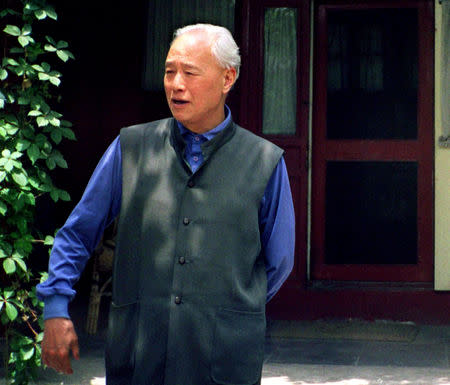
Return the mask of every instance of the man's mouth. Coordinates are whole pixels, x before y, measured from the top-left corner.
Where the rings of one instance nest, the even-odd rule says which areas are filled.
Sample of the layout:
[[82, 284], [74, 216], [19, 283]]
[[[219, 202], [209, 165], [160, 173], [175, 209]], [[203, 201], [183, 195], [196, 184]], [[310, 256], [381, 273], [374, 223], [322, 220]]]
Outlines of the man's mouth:
[[172, 103], [176, 105], [183, 105], [188, 103], [188, 101], [179, 99], [172, 99]]

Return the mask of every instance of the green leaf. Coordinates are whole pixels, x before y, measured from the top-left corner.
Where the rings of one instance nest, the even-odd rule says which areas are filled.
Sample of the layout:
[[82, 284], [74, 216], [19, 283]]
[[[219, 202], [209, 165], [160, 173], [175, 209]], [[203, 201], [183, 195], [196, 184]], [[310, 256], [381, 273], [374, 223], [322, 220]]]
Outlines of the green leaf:
[[[49, 169], [52, 170], [56, 167], [56, 161], [52, 158], [47, 158], [46, 160], [46, 164]], [[52, 199], [54, 199], [53, 197], [52, 195]]]
[[18, 312], [15, 306], [12, 304], [8, 302], [6, 302], [5, 307], [6, 314], [10, 321], [14, 321], [17, 317], [18, 316]]
[[62, 126], [65, 127], [71, 128], [73, 125], [70, 121], [64, 120], [62, 120], [61, 123]]
[[0, 244], [0, 258], [3, 258], [11, 254], [13, 249], [13, 248], [10, 243], [2, 242]]
[[50, 52], [56, 52], [57, 50], [57, 48], [50, 44], [46, 44], [44, 47], [45, 51]]
[[8, 14], [13, 15], [19, 15], [18, 12], [17, 12], [12, 9], [7, 8], [3, 10], [0, 13], [0, 18], [2, 18], [8, 15]]
[[[10, 69], [12, 70], [11, 71], [15, 73], [16, 75], [20, 77], [24, 75], [24, 72], [23, 67], [14, 67]], [[13, 95], [10, 96], [13, 97]], [[12, 104], [12, 101], [11, 102]]]
[[34, 12], [35, 16], [38, 20], [42, 20], [46, 18], [47, 17], [47, 13], [43, 9], [39, 9]]
[[20, 28], [16, 26], [12, 25], [7, 25], [4, 29], [3, 31], [10, 35], [15, 36], [20, 36], [21, 34]]
[[[8, 73], [6, 69], [2, 68], [0, 68], [0, 79], [1, 81], [5, 80], [8, 76]], [[3, 97], [4, 99], [4, 96]]]
[[28, 181], [31, 186], [35, 188], [39, 188], [40, 182], [37, 178], [30, 176], [29, 175]]
[[50, 64], [46, 62], [42, 62], [41, 65], [44, 70], [46, 73], [50, 72], [51, 68]]
[[69, 193], [63, 190], [59, 190], [59, 196], [61, 200], [66, 201], [70, 201], [71, 199]]
[[67, 62], [69, 58], [68, 51], [61, 50], [57, 50], [57, 52], [56, 52], [58, 57], [65, 62]]
[[2, 156], [6, 158], [8, 158], [12, 155], [11, 154], [10, 150], [6, 149], [5, 148], [2, 152]]
[[8, 123], [4, 125], [4, 127], [9, 135], [15, 135], [19, 128], [20, 127], [15, 126], [11, 124]]
[[62, 138], [62, 131], [56, 129], [51, 131], [50, 135], [53, 141], [57, 144], [59, 144], [61, 142]]
[[53, 85], [58, 86], [60, 85], [61, 81], [58, 77], [54, 76], [51, 76], [49, 80]]
[[57, 46], [56, 44], [56, 48], [59, 50], [62, 50], [66, 48], [68, 48], [69, 44], [65, 41], [58, 41]]
[[57, 14], [53, 8], [53, 7], [50, 6], [48, 4], [45, 8], [45, 11], [50, 18], [54, 20], [57, 20]]
[[2, 201], [0, 201], [0, 215], [5, 216], [5, 215], [7, 212], [7, 205]]
[[36, 144], [33, 143], [27, 150], [27, 154], [33, 165], [40, 157], [41, 155], [41, 152], [39, 148]]
[[22, 186], [26, 186], [28, 183], [26, 175], [22, 173], [12, 173], [12, 177], [15, 182], [19, 185]]
[[74, 133], [71, 129], [66, 127], [62, 127], [61, 131], [63, 136], [69, 139], [70, 140], [75, 140], [76, 138]]
[[52, 117], [49, 121], [52, 126], [56, 127], [60, 127], [60, 123], [61, 124], [59, 119], [55, 117]]
[[3, 291], [3, 295], [5, 299], [8, 299], [14, 296], [14, 291], [12, 290], [6, 289]]
[[53, 188], [54, 187], [50, 184], [44, 184], [40, 185], [39, 189], [44, 192], [51, 192]]
[[4, 169], [9, 172], [11, 172], [14, 167], [14, 161], [12, 159], [8, 159], [4, 165]]
[[32, 240], [28, 239], [31, 237], [23, 237], [14, 242], [14, 246], [16, 250], [16, 252], [21, 254], [21, 255], [25, 257], [26, 256], [32, 251]]
[[27, 36], [22, 36], [22, 35], [18, 37], [18, 40], [20, 44], [22, 47], [26, 47], [30, 42], [30, 38]]
[[22, 96], [18, 98], [18, 104], [21, 105], [28, 105], [30, 103], [30, 99], [26, 97], [22, 97]]
[[42, 170], [38, 170], [38, 175], [42, 182], [47, 184], [50, 185], [52, 184], [51, 178], [50, 177], [46, 172]]
[[22, 271], [26, 272], [27, 271], [27, 267], [26, 264], [22, 258], [13, 258], [16, 263], [22, 270]]
[[36, 120], [39, 127], [47, 126], [49, 123], [48, 119], [47, 118], [42, 116], [38, 116]]
[[31, 25], [27, 24], [22, 28], [22, 35], [26, 36], [31, 34], [32, 30], [32, 29]]
[[52, 246], [54, 241], [54, 237], [47, 235], [49, 236], [46, 236], [44, 241], [44, 245], [47, 245]]
[[17, 151], [25, 151], [31, 144], [31, 142], [25, 139], [18, 139], [15, 147]]
[[54, 46], [58, 45], [57, 44], [55, 40], [50, 36], [46, 35], [45, 37], [48, 42]]
[[[25, 11], [28, 11], [28, 12], [29, 13], [38, 9], [39, 9], [39, 6], [36, 4], [31, 2], [27, 2], [24, 8]], [[26, 13], [27, 13], [27, 12], [24, 12]]]
[[59, 193], [58, 189], [52, 189], [54, 190], [50, 191], [50, 196], [54, 202], [57, 202], [59, 198]]
[[37, 64], [33, 64], [35, 65], [32, 65], [32, 68], [39, 72], [44, 72], [44, 71], [43, 67]]
[[12, 104], [13, 102], [14, 104], [15, 99], [13, 94], [11, 93], [7, 93], [7, 101]]
[[38, 75], [39, 80], [46, 81], [50, 79], [50, 76], [46, 73], [42, 72], [41, 71]]
[[[26, 200], [30, 205], [35, 206], [36, 204], [35, 196], [30, 192], [31, 193], [26, 193], [26, 198], [27, 198]], [[27, 179], [30, 184], [30, 178]]]
[[40, 333], [35, 337], [35, 341], [38, 343], [42, 342], [44, 335], [44, 333], [42, 332]]
[[2, 182], [5, 178], [7, 174], [5, 171], [0, 171], [0, 182]]
[[35, 138], [34, 131], [34, 127], [32, 126], [28, 126], [30, 127], [26, 127], [21, 130], [21, 134], [25, 137], [31, 140], [34, 140]]
[[9, 258], [4, 259], [3, 264], [4, 271], [9, 275], [14, 273], [16, 270], [16, 265], [14, 260], [11, 257]]
[[4, 58], [3, 61], [3, 66], [8, 65], [15, 66], [19, 66], [19, 63], [15, 60], [11, 58]]
[[52, 157], [55, 161], [58, 166], [62, 168], [66, 168], [68, 167], [67, 163], [62, 155], [59, 151], [55, 150], [52, 154], [53, 155]]
[[33, 110], [29, 112], [28, 115], [28, 116], [32, 116], [34, 117], [43, 115], [42, 114], [42, 112], [38, 110]]
[[24, 49], [22, 48], [16, 47], [12, 47], [14, 48], [11, 48], [9, 52], [11, 53], [18, 54], [22, 54], [24, 53]]
[[21, 347], [20, 352], [21, 358], [25, 361], [26, 361], [30, 360], [33, 356], [35, 352], [35, 349], [33, 345], [22, 348]]

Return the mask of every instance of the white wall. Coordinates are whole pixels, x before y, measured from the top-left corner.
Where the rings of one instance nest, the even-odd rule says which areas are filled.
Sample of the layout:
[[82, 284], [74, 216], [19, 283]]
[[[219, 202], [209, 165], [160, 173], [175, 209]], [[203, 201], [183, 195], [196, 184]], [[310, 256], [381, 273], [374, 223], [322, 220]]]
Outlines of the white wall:
[[[438, 146], [438, 139], [442, 134], [442, 100], [441, 96], [443, 84], [441, 78], [442, 58], [441, 51], [443, 46], [442, 41], [442, 7], [438, 0], [435, 0], [435, 16], [436, 20], [435, 51], [435, 188], [435, 290], [450, 290], [450, 148], [443, 148]], [[450, 44], [448, 40], [445, 44]], [[447, 99], [446, 103], [450, 103]]]

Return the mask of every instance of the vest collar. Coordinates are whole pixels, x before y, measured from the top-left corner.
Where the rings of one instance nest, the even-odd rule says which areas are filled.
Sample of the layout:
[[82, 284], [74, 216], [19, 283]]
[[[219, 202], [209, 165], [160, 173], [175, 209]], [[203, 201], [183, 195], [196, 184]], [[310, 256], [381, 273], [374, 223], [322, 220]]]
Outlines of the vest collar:
[[[234, 136], [236, 129], [234, 122], [231, 119], [229, 123], [225, 128], [215, 135], [212, 139], [205, 142], [201, 144], [201, 148], [204, 159], [204, 161], [199, 169], [203, 167], [208, 161], [212, 154], [227, 142]], [[186, 146], [186, 143], [178, 127], [176, 120], [172, 118], [171, 131], [171, 145], [175, 150], [179, 159], [181, 160], [183, 165], [186, 166], [186, 162], [184, 159], [184, 154]], [[190, 170], [189, 165], [187, 168]]]

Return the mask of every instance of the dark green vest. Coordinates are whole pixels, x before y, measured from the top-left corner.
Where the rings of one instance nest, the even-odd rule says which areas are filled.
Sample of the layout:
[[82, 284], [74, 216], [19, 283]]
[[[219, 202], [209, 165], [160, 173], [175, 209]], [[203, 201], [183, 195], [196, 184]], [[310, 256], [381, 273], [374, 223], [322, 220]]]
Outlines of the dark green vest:
[[260, 380], [264, 351], [265, 319], [265, 304], [267, 285], [264, 257], [261, 252], [258, 212], [267, 183], [282, 154], [281, 149], [232, 123], [214, 138], [202, 145], [204, 164], [193, 175], [183, 156], [185, 145], [173, 118], [122, 129], [120, 138], [122, 155], [122, 199], [113, 280], [113, 292], [106, 357], [107, 385], [159, 385], [254, 384]]

